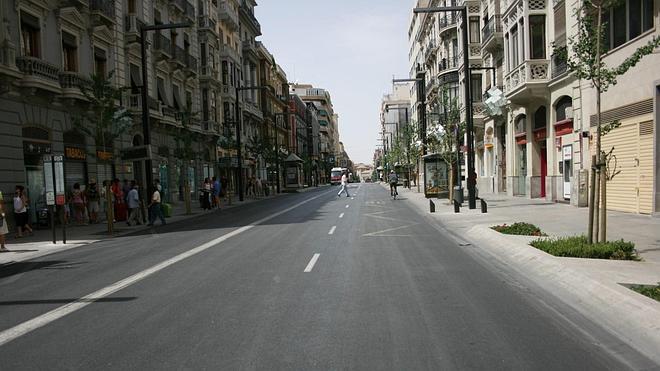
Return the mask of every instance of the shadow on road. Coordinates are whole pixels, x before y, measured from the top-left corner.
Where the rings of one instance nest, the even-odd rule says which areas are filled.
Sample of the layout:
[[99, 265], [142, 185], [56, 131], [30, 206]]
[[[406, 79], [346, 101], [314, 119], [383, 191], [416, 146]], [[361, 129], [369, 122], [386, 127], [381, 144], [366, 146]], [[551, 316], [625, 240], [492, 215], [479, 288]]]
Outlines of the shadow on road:
[[73, 269], [85, 262], [70, 263], [66, 261], [56, 260], [50, 260], [48, 261], [29, 261], [12, 263], [0, 266], [0, 278], [4, 278], [19, 274], [25, 273], [36, 270], [47, 269]]

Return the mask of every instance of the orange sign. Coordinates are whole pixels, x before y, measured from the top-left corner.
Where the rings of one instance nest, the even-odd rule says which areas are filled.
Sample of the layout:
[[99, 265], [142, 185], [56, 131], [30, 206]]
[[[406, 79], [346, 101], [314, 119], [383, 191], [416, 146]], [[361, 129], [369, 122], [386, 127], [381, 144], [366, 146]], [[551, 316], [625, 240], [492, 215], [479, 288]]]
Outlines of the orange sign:
[[66, 147], [64, 148], [65, 152], [65, 156], [67, 159], [82, 160], [86, 160], [86, 153], [84, 149], [75, 147]]
[[97, 157], [99, 160], [106, 161], [111, 161], [113, 158], [113, 153], [111, 152], [105, 151], [101, 151], [97, 150]]

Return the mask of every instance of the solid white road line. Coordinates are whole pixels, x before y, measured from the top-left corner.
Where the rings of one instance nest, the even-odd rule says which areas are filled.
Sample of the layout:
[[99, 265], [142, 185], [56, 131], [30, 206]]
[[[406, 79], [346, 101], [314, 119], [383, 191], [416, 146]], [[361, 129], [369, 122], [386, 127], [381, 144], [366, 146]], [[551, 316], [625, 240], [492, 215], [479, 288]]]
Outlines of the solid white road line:
[[339, 216], [339, 218], [343, 218], [344, 214], [345, 213], [341, 213]]
[[318, 259], [320, 255], [321, 254], [318, 253], [314, 254], [304, 271], [306, 273], [311, 272]]
[[[0, 346], [5, 344], [19, 337], [46, 325], [85, 307], [94, 302], [108, 296], [134, 284], [178, 262], [200, 253], [233, 237], [249, 230], [256, 226], [299, 207], [326, 194], [325, 192], [321, 194], [307, 199], [283, 210], [261, 219], [251, 224], [244, 226], [215, 239], [191, 249], [117, 282], [81, 298], [71, 303], [64, 305], [32, 319], [8, 329], [0, 332]], [[315, 256], [314, 261], [319, 257]]]
[[332, 226], [329, 232], [327, 233], [330, 235], [334, 234], [335, 230], [336, 230], [336, 226]]

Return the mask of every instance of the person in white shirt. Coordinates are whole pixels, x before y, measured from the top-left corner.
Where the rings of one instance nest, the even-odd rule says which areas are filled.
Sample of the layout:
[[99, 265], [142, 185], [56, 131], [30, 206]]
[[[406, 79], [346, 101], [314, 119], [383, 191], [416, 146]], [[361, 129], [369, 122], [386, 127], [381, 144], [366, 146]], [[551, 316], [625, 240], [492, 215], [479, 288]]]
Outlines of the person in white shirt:
[[133, 225], [132, 222], [135, 222], [136, 225], [142, 224], [140, 219], [140, 202], [139, 198], [138, 187], [134, 180], [131, 183], [131, 188], [127, 196], [127, 205], [129, 209], [129, 216], [127, 222], [129, 226]]
[[350, 197], [347, 187], [347, 176], [345, 171], [342, 175], [341, 180], [341, 188], [337, 195], [338, 197], [340, 196], [342, 192], [345, 192], [347, 197]]
[[151, 202], [149, 205], [150, 215], [149, 226], [152, 226], [157, 218], [159, 218], [162, 225], [166, 224], [161, 206], [161, 197], [160, 192], [161, 188], [160, 184], [158, 180], [156, 180], [154, 185], [155, 189], [152, 195]]

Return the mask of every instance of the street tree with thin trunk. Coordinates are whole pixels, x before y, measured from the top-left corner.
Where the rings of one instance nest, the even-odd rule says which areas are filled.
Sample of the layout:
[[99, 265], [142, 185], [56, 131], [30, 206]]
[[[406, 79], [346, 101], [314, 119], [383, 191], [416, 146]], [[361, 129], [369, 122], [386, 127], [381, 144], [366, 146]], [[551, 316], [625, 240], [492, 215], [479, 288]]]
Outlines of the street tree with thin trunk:
[[[113, 82], [114, 70], [106, 76], [101, 74], [91, 74], [89, 80], [81, 84], [80, 90], [88, 102], [88, 108], [79, 117], [73, 118], [74, 126], [89, 136], [95, 139], [96, 145], [106, 151], [111, 148], [113, 143], [129, 130], [133, 123], [130, 113], [125, 108], [120, 106], [121, 96], [125, 89], [117, 88]], [[109, 181], [105, 189], [106, 197], [106, 215], [109, 233], [113, 233], [113, 219], [112, 194]]]
[[[446, 164], [449, 170], [449, 181], [448, 188], [449, 199], [453, 200], [453, 191], [457, 180], [454, 175], [457, 171], [456, 167], [459, 160], [456, 154], [457, 138], [464, 138], [466, 123], [461, 122], [460, 109], [457, 98], [450, 98], [447, 89], [441, 90], [441, 102], [444, 102], [436, 116], [430, 120], [429, 131], [427, 138], [430, 152], [438, 154]], [[458, 174], [459, 179], [461, 174]]]
[[652, 53], [660, 46], [660, 36], [655, 35], [647, 43], [636, 50], [621, 63], [617, 66], [609, 66], [604, 60], [603, 55], [608, 45], [608, 41], [605, 36], [608, 25], [603, 16], [620, 4], [624, 0], [584, 0], [579, 8], [575, 9], [575, 13], [577, 20], [577, 33], [568, 40], [568, 48], [555, 46], [555, 54], [560, 58], [566, 61], [568, 68], [576, 78], [589, 81], [596, 90], [596, 108], [597, 116], [595, 142], [596, 153], [592, 155], [592, 164], [590, 178], [588, 238], [589, 243], [606, 240], [606, 208], [607, 204], [606, 191], [606, 182], [609, 174], [616, 174], [606, 168], [608, 163], [607, 154], [602, 150], [601, 145], [602, 136], [609, 131], [618, 126], [618, 122], [602, 122], [601, 115], [601, 97], [611, 86], [617, 84], [617, 78], [623, 75], [637, 64], [643, 57]]
[[192, 102], [186, 102], [186, 106], [178, 112], [181, 124], [181, 127], [171, 127], [170, 134], [174, 141], [176, 146], [174, 152], [176, 157], [178, 157], [183, 163], [180, 174], [183, 185], [184, 200], [186, 215], [192, 214], [190, 181], [188, 171], [190, 164], [200, 153], [194, 149], [194, 144], [203, 142], [205, 139], [203, 135], [190, 129], [194, 121], [199, 113], [192, 111]]

